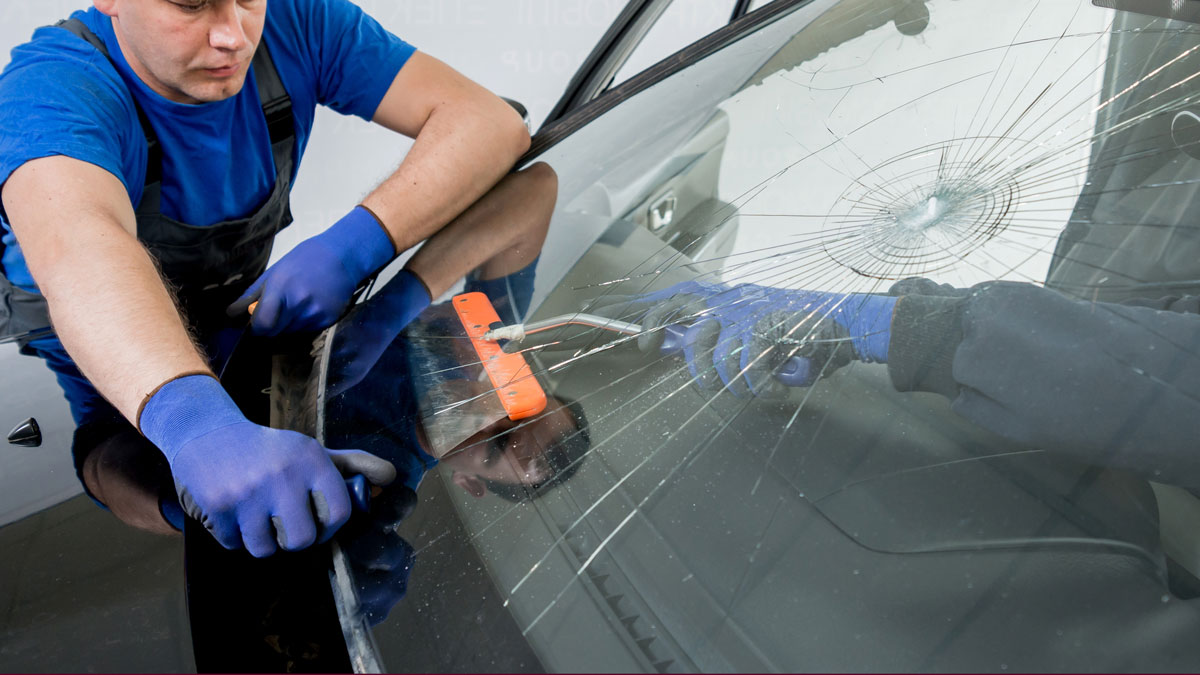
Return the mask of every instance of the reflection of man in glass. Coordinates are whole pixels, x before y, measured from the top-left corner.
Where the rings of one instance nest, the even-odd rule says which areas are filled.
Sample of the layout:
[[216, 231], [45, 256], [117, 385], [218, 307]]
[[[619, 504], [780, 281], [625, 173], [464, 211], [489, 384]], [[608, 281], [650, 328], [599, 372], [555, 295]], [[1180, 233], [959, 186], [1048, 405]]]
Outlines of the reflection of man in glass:
[[[590, 444], [586, 419], [579, 404], [550, 396], [546, 410], [527, 423], [515, 422], [505, 418], [478, 432], [458, 447], [439, 458], [442, 464], [453, 471], [451, 481], [475, 497], [482, 497], [489, 492], [510, 501], [516, 502], [528, 498], [536, 498], [555, 485], [563, 483], [575, 473]], [[482, 389], [484, 385], [470, 383]]]
[[[362, 447], [395, 463], [402, 483], [415, 490], [425, 471], [441, 461], [449, 469], [452, 482], [478, 498], [489, 492], [510, 500], [536, 497], [574, 474], [588, 446], [587, 424], [579, 405], [550, 396], [544, 411], [520, 422], [509, 420], [449, 302], [429, 308], [413, 324], [397, 323], [391, 306], [404, 299], [404, 283], [398, 278], [390, 281], [333, 331], [325, 393], [325, 439], [335, 447]], [[501, 320], [510, 324], [526, 314], [532, 299], [535, 269], [557, 196], [557, 178], [549, 165], [535, 164], [500, 186], [489, 204], [473, 207], [473, 231], [489, 234], [507, 227], [519, 229], [520, 235], [502, 246], [490, 243], [500, 238], [480, 238], [483, 248], [470, 251], [481, 263], [466, 279], [464, 291], [486, 294]], [[443, 294], [454, 280], [448, 277], [440, 281], [429, 270], [435, 297]], [[462, 245], [472, 237], [454, 239], [444, 238], [445, 246]], [[420, 252], [410, 265], [420, 266]]]
[[[417, 412], [406, 392], [395, 391], [401, 407], [392, 409], [397, 416], [385, 429], [378, 429], [371, 416], [378, 412], [364, 399], [348, 400], [349, 406], [337, 408], [340, 418], [329, 430], [334, 434], [343, 429], [375, 430], [356, 438], [352, 431], [344, 440], [362, 443], [395, 462], [401, 472], [399, 481], [371, 499], [371, 519], [352, 523], [338, 538], [347, 559], [359, 598], [359, 610], [371, 625], [378, 625], [406, 594], [409, 576], [416, 561], [414, 548], [395, 531], [398, 525], [417, 504], [415, 490], [426, 470], [439, 461], [451, 471], [451, 481], [477, 498], [490, 493], [512, 502], [538, 498], [573, 476], [590, 446], [587, 424], [579, 405], [550, 396], [544, 413], [518, 423], [505, 418], [478, 430], [453, 449], [444, 452], [434, 448], [420, 426], [410, 435]], [[453, 390], [453, 396], [466, 399], [478, 395], [494, 395], [485, 384], [453, 378], [440, 385]], [[394, 387], [410, 387], [405, 378], [387, 378]], [[372, 387], [373, 394], [381, 394], [383, 389]]]
[[[476, 498], [491, 493], [511, 501], [537, 497], [574, 475], [589, 446], [587, 422], [578, 404], [549, 394], [545, 410], [519, 422], [509, 419], [499, 402], [497, 391], [485, 380], [476, 353], [463, 338], [454, 310], [446, 303], [431, 308], [401, 336], [388, 343], [364, 374], [350, 374], [351, 388], [331, 376], [327, 389], [325, 440], [335, 446], [354, 445], [391, 461], [398, 469], [399, 482], [415, 490], [425, 472], [440, 462], [450, 471], [450, 480]], [[335, 337], [329, 373], [341, 372], [338, 361], [358, 358], [362, 352], [356, 335], [374, 335], [377, 331], [367, 327], [372, 316], [388, 316], [372, 310], [387, 301], [390, 288], [385, 288], [362, 308], [364, 316], [351, 318]], [[501, 280], [504, 290], [487, 293], [504, 321], [525, 313], [533, 285], [529, 269]], [[471, 277], [465, 290], [477, 292], [489, 285]]]

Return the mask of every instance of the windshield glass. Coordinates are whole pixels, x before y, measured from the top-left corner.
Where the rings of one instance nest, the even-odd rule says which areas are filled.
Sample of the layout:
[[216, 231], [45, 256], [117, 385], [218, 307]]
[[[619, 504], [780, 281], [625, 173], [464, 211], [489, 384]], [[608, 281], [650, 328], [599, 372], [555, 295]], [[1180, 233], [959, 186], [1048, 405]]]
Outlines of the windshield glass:
[[[462, 290], [484, 292], [497, 316], [468, 318], [447, 298], [394, 338], [386, 329], [387, 284], [326, 339], [318, 425], [329, 447], [358, 447], [392, 457], [418, 497], [368, 539], [344, 539], [341, 579], [364, 636], [375, 623], [373, 651], [387, 667], [504, 670], [998, 670], [1193, 669], [1198, 665], [1200, 468], [1194, 452], [1200, 401], [1200, 199], [1200, 26], [1193, 2], [816, 1], [766, 4], [771, 20], [606, 111], [526, 166], [519, 198], [492, 212], [498, 223], [545, 219], [545, 240], [536, 263], [506, 277], [473, 276]], [[403, 584], [360, 560], [402, 549]], [[493, 369], [503, 354], [520, 356], [529, 371]], [[529, 415], [504, 404], [510, 399], [541, 401]]]

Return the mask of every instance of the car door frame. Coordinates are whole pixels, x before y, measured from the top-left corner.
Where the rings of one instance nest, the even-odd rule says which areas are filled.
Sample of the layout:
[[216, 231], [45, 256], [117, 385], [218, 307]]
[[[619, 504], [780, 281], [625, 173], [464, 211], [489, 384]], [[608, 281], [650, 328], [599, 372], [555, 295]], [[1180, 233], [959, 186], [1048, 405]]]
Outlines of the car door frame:
[[518, 164], [530, 161], [593, 120], [632, 96], [755, 31], [763, 25], [815, 0], [774, 0], [752, 11], [748, 11], [751, 0], [737, 0], [730, 21], [726, 25], [679, 50], [613, 88], [608, 88], [617, 72], [669, 5], [672, 0], [631, 0], [623, 9], [569, 82], [566, 89], [533, 138], [530, 149]]

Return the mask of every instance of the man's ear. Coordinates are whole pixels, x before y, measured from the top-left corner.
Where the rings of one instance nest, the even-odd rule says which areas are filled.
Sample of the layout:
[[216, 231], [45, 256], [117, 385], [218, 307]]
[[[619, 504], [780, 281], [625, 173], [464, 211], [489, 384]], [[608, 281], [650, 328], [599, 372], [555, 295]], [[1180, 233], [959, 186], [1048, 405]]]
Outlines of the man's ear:
[[117, 14], [117, 0], [93, 0], [93, 3], [97, 10], [110, 17], [115, 17]]
[[457, 485], [475, 497], [480, 498], [487, 494], [487, 490], [484, 482], [477, 477], [459, 472], [452, 473], [452, 481]]

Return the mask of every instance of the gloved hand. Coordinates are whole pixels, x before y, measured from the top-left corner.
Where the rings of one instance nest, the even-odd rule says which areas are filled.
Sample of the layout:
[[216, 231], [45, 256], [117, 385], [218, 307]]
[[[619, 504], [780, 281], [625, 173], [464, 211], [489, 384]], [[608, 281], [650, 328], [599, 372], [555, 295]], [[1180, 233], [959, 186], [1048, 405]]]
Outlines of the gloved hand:
[[640, 322], [643, 328], [638, 347], [653, 354], [661, 348], [667, 325], [687, 325], [684, 335], [684, 353], [693, 376], [702, 388], [712, 389], [723, 385], [736, 395], [785, 396], [785, 387], [772, 374], [791, 357], [801, 357], [805, 371], [789, 379], [807, 386], [853, 359], [871, 362], [886, 362], [891, 314], [897, 298], [870, 294], [842, 294], [774, 288], [747, 284], [730, 287], [719, 284], [689, 281], [647, 295], [605, 302], [606, 315], [624, 302], [627, 320]]
[[262, 427], [247, 420], [215, 379], [205, 375], [192, 375], [173, 380], [162, 386], [144, 405], [138, 421], [142, 433], [162, 451], [171, 468], [181, 505], [188, 516], [200, 520], [219, 542], [229, 550], [244, 547], [257, 558], [273, 554], [277, 545], [287, 550], [297, 550], [327, 539], [348, 519], [351, 511], [350, 497], [338, 469], [347, 475], [361, 474], [378, 486], [393, 481], [396, 469], [387, 461], [358, 450], [328, 450], [311, 438], [295, 432]]
[[340, 324], [334, 340], [327, 379], [327, 398], [333, 398], [359, 383], [373, 367], [385, 350], [412, 320], [431, 304], [430, 292], [423, 281], [409, 269], [404, 269], [356, 312]]
[[373, 501], [370, 520], [352, 526], [354, 531], [344, 531], [338, 538], [352, 573], [358, 596], [360, 610], [372, 627], [383, 622], [392, 609], [406, 594], [408, 580], [415, 561], [415, 554], [411, 545], [395, 531], [400, 522], [410, 514], [418, 501], [415, 492], [407, 486], [400, 485], [385, 490]]
[[230, 317], [245, 313], [251, 303], [259, 302], [251, 322], [252, 331], [261, 335], [276, 335], [283, 332], [323, 329], [336, 321], [345, 310], [358, 284], [394, 257], [395, 249], [384, 228], [368, 210], [360, 205], [325, 231], [300, 243], [264, 272], [227, 311]]

